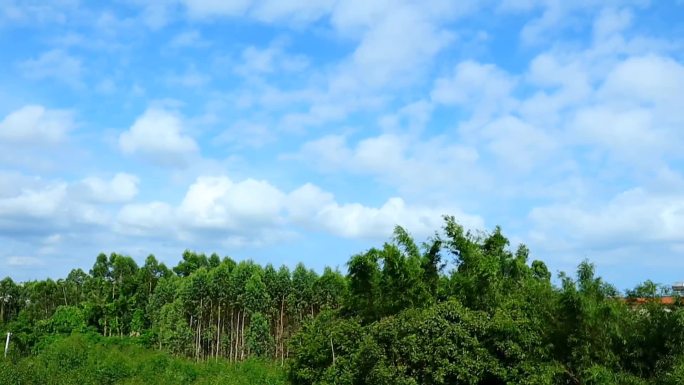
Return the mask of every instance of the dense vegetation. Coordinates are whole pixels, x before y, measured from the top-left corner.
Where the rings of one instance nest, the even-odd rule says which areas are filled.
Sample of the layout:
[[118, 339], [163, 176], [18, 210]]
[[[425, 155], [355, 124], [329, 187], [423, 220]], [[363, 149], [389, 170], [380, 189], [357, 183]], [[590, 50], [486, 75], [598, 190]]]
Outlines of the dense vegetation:
[[169, 385], [212, 385], [216, 384], [237, 385], [259, 384], [270, 385], [286, 384], [287, 382], [282, 370], [274, 364], [256, 360], [249, 360], [239, 364], [212, 360], [198, 363], [172, 356], [167, 353], [142, 348], [136, 344], [134, 339], [106, 338], [91, 334], [75, 334], [68, 337], [51, 338], [43, 342], [39, 353], [13, 362], [0, 360], [0, 384], [9, 385], [44, 384], [77, 385], [146, 384]]
[[[9, 277], [0, 282], [0, 331], [10, 330], [14, 333], [10, 363], [3, 364], [1, 375], [8, 376], [75, 371], [94, 383], [101, 383], [91, 365], [138, 355], [143, 358], [123, 364], [129, 383], [148, 383], [151, 367], [161, 360], [160, 372], [168, 371], [168, 383], [211, 383], [225, 373], [243, 369], [232, 362], [245, 361], [269, 371], [284, 364], [292, 384], [676, 384], [684, 382], [684, 309], [678, 302], [667, 307], [655, 299], [666, 290], [648, 281], [626, 295], [651, 299], [636, 307], [621, 299], [621, 293], [595, 275], [591, 263], [580, 263], [575, 278], [561, 273], [555, 286], [543, 261], [528, 261], [529, 251], [523, 244], [513, 251], [499, 228], [489, 233], [470, 233], [448, 216], [442, 231], [420, 246], [399, 226], [391, 242], [350, 257], [346, 275], [328, 268], [320, 275], [299, 264], [292, 272], [288, 269], [187, 252], [177, 266], [170, 270], [150, 255], [140, 268], [130, 256], [100, 254], [89, 273], [74, 269], [66, 279], [38, 281], [15, 284]], [[82, 364], [71, 366], [50, 363], [68, 356], [72, 350], [83, 352]], [[277, 372], [252, 382], [279, 381]], [[185, 370], [203, 372], [204, 376], [184, 377]], [[111, 352], [97, 347], [109, 344], [115, 346]], [[167, 354], [196, 361], [198, 366]]]

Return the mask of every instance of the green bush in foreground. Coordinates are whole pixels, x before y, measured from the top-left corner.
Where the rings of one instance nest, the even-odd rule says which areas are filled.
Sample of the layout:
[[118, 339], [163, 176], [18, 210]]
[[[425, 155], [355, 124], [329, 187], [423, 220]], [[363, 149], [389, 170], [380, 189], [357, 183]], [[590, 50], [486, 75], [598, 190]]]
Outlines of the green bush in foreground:
[[152, 351], [136, 345], [131, 339], [105, 338], [89, 334], [74, 334], [68, 337], [59, 338], [48, 344], [34, 356], [15, 360], [0, 360], [0, 384], [15, 385], [44, 384], [65, 385], [160, 384], [184, 385], [188, 384], [205, 385], [216, 384], [239, 385], [255, 384], [274, 385], [286, 383], [284, 373], [279, 366], [262, 361], [252, 360], [237, 364], [222, 361], [196, 362], [171, 356], [165, 352]]

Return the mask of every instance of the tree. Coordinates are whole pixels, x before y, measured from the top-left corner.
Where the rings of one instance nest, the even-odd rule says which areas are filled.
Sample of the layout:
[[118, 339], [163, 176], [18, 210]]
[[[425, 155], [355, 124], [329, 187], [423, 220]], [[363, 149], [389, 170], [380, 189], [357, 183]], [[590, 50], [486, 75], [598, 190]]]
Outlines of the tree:
[[375, 320], [379, 317], [380, 293], [380, 280], [381, 276], [378, 264], [380, 251], [376, 249], [372, 249], [365, 253], [352, 256], [348, 264], [349, 298], [346, 308], [348, 313], [359, 316], [366, 322], [371, 322]]
[[189, 250], [185, 250], [182, 256], [182, 259], [177, 266], [172, 269], [178, 275], [182, 277], [187, 277], [195, 271], [202, 267], [208, 267], [209, 263], [205, 255], [203, 254], [198, 254]]
[[251, 313], [249, 327], [247, 333], [247, 345], [250, 353], [257, 357], [266, 358], [272, 356], [273, 342], [273, 338], [270, 333], [269, 324], [267, 318], [261, 313], [257, 312], [252, 314]]

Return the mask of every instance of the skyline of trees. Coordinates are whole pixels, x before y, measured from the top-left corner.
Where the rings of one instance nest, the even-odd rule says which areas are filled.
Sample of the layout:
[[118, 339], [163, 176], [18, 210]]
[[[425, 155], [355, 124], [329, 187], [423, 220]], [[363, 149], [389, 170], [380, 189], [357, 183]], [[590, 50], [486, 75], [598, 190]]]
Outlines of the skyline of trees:
[[678, 297], [668, 308], [654, 299], [670, 290], [647, 280], [624, 295], [648, 299], [636, 310], [620, 297], [620, 292], [595, 274], [594, 266], [587, 261], [580, 263], [574, 276], [560, 272], [557, 285], [543, 261], [529, 261], [530, 250], [523, 244], [513, 250], [499, 226], [488, 232], [469, 232], [447, 215], [442, 231], [419, 245], [402, 227], [396, 227], [391, 241], [351, 256], [345, 273], [327, 267], [319, 273], [299, 263], [293, 269], [185, 251], [177, 265], [170, 268], [150, 255], [140, 267], [131, 257], [114, 253], [98, 255], [89, 272], [74, 268], [65, 279], [33, 281], [17, 284], [7, 277], [0, 282], [0, 332], [12, 331], [11, 356], [16, 357], [38, 355], [56, 338], [83, 333], [124, 340], [199, 362], [221, 360], [240, 362], [255, 358], [286, 366], [291, 383], [298, 385], [349, 384], [669, 384], [684, 381], [684, 310]]

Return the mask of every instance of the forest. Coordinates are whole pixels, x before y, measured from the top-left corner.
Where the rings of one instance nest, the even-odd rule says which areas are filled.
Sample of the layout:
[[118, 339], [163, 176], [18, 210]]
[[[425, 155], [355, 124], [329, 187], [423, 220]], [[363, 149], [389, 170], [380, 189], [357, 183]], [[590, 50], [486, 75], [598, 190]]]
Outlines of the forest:
[[115, 253], [98, 255], [89, 272], [74, 268], [66, 278], [16, 283], [9, 276], [0, 281], [0, 333], [12, 332], [8, 356], [0, 361], [0, 384], [145, 384], [383, 384], [429, 385], [449, 384], [684, 384], [684, 310], [677, 296], [671, 305], [658, 300], [670, 290], [648, 280], [623, 294], [596, 275], [593, 264], [584, 260], [573, 274], [559, 273], [555, 279], [542, 260], [530, 261], [530, 251], [524, 244], [513, 249], [499, 227], [487, 232], [467, 230], [447, 215], [442, 228], [426, 241], [418, 244], [402, 227], [396, 227], [391, 241], [349, 257], [345, 272], [328, 268], [319, 273], [300, 264], [293, 269], [186, 251], [178, 264], [170, 269], [150, 254], [140, 267], [133, 258]]

